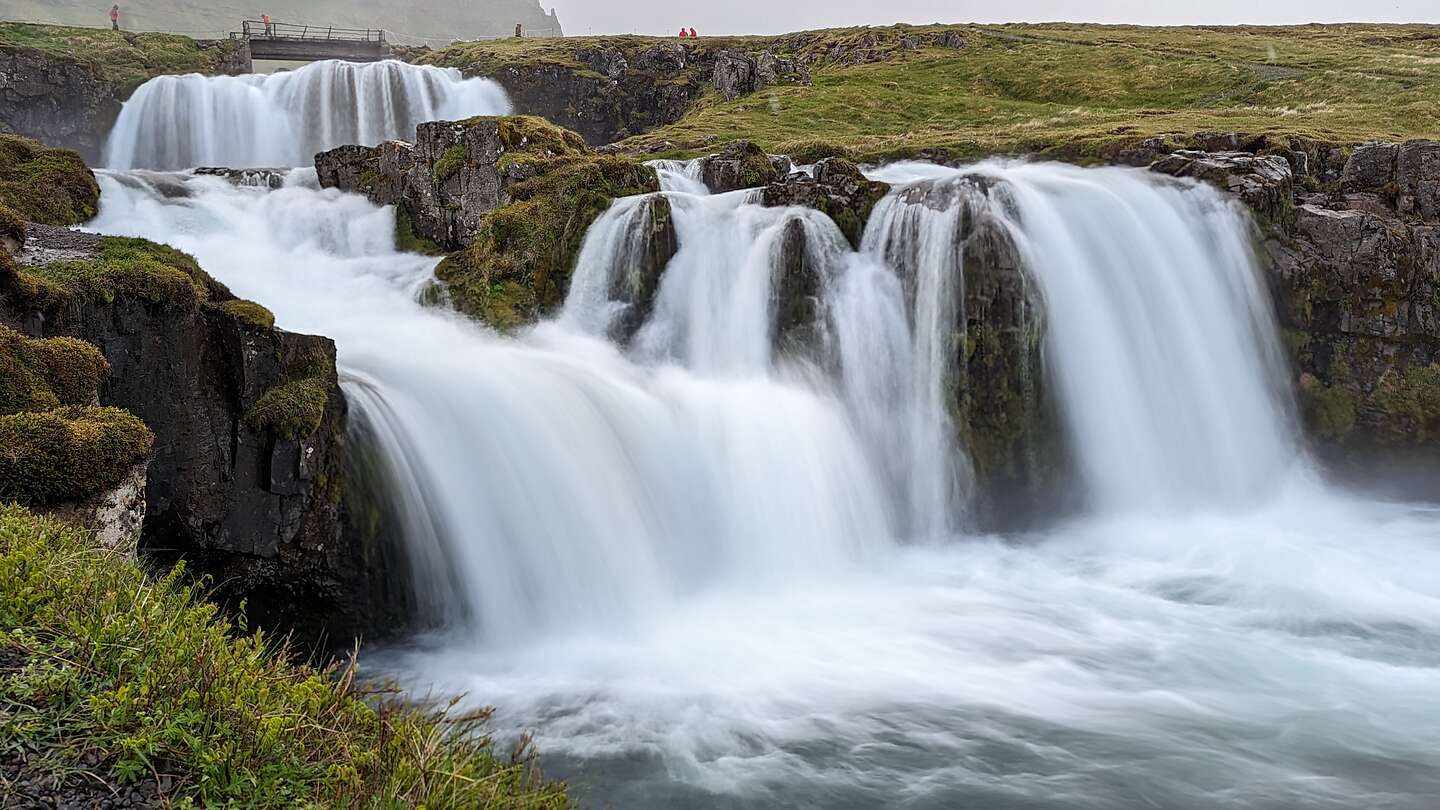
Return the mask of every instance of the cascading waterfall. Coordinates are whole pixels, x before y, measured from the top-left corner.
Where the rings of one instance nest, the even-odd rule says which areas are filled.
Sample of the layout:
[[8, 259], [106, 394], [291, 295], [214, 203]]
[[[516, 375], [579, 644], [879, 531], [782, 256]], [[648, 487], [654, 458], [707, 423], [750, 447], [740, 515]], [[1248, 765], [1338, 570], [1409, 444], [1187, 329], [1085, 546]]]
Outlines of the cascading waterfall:
[[458, 71], [388, 61], [366, 64], [322, 60], [288, 72], [235, 76], [162, 76], [144, 83], [124, 105], [105, 148], [106, 165], [115, 169], [177, 170], [201, 166], [223, 166], [234, 168], [307, 166], [317, 152], [347, 144], [373, 145], [390, 138], [412, 139], [417, 123], [507, 113], [511, 107], [501, 87], [488, 79], [463, 79]]
[[[621, 200], [591, 228], [563, 315], [511, 339], [417, 303], [435, 260], [394, 252], [392, 212], [314, 185], [313, 172], [293, 172], [278, 191], [183, 174], [105, 173], [99, 229], [176, 243], [239, 293], [271, 306], [281, 326], [336, 338], [346, 393], [380, 446], [426, 605], [449, 621], [446, 630], [370, 659], [411, 685], [494, 705], [501, 736], [534, 729], [554, 775], [568, 777], [585, 803], [629, 807], [975, 807], [1002, 808], [1425, 807], [1440, 787], [1440, 595], [1440, 514], [1432, 508], [1362, 501], [1313, 483], [1293, 445], [1286, 396], [1273, 390], [1275, 337], [1241, 217], [1214, 192], [1131, 171], [990, 163], [958, 171], [906, 164], [881, 173], [900, 187], [877, 209], [858, 253], [813, 212], [752, 206], [746, 193], [705, 196], [685, 166], [661, 167], [679, 242], [650, 310], [627, 343], [611, 340], [611, 329], [635, 302], [631, 276], [654, 199]], [[1045, 301], [1046, 363], [1093, 507], [1084, 517], [1016, 540], [961, 536], [967, 468], [948, 423], [947, 392], [967, 383], [945, 351], [963, 325], [964, 273], [954, 237], [973, 213], [1001, 220]], [[794, 350], [786, 345], [774, 293], [797, 271], [815, 285], [817, 321]]]

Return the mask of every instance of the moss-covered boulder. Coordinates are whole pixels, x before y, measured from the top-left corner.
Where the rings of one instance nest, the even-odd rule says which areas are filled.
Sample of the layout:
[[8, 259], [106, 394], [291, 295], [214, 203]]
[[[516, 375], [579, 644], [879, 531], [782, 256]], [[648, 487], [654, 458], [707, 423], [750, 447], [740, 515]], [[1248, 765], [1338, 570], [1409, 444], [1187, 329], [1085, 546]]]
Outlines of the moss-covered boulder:
[[67, 407], [47, 412], [24, 412], [0, 416], [0, 468], [0, 501], [13, 501], [28, 505], [46, 506], [87, 497], [119, 482], [126, 472], [150, 455], [155, 437], [140, 419], [121, 409], [97, 407]]
[[755, 143], [748, 141], [734, 141], [724, 146], [720, 152], [701, 159], [701, 179], [713, 193], [723, 193], [740, 189], [762, 187], [789, 172], [789, 160], [781, 157], [773, 158]]
[[778, 179], [764, 187], [762, 203], [768, 206], [803, 206], [817, 209], [835, 221], [852, 245], [858, 248], [871, 213], [876, 205], [890, 190], [887, 184], [868, 180], [853, 163], [843, 158], [822, 158], [814, 167], [813, 174], [796, 173]]
[[317, 171], [323, 185], [364, 193], [377, 203], [397, 205], [397, 232], [454, 251], [437, 269], [437, 277], [446, 287], [449, 303], [499, 329], [512, 329], [554, 309], [564, 300], [571, 272], [589, 226], [616, 198], [660, 190], [654, 170], [631, 159], [592, 152], [577, 134], [532, 117], [510, 116], [421, 124], [415, 145], [391, 142], [372, 149], [346, 146], [317, 156]]
[[23, 229], [17, 235], [16, 220], [55, 225], [78, 224], [94, 217], [98, 210], [99, 188], [93, 174], [78, 154], [69, 150], [49, 148], [35, 141], [15, 135], [0, 134], [0, 225], [5, 225], [0, 235], [23, 241]]
[[29, 339], [0, 324], [0, 416], [25, 411], [48, 410], [64, 406], [88, 405], [95, 400], [101, 382], [108, 371], [108, 363], [96, 347], [83, 341], [68, 337]]

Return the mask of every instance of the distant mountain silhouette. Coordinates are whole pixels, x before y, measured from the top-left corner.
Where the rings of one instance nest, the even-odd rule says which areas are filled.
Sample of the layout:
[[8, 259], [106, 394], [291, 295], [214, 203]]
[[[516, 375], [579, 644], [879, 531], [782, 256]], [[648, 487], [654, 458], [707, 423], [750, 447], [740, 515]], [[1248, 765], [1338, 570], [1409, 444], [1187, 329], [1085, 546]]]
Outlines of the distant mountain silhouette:
[[[441, 44], [458, 39], [513, 35], [517, 22], [530, 32], [561, 35], [560, 23], [553, 11], [547, 13], [537, 0], [271, 0], [135, 0], [131, 2], [120, 0], [122, 29], [137, 31], [162, 31], [187, 34], [199, 38], [218, 37], [239, 29], [239, 22], [268, 13], [278, 22], [353, 28], [382, 28], [392, 33], [392, 41], [405, 44]], [[114, 0], [0, 0], [0, 19], [107, 27], [109, 8]]]

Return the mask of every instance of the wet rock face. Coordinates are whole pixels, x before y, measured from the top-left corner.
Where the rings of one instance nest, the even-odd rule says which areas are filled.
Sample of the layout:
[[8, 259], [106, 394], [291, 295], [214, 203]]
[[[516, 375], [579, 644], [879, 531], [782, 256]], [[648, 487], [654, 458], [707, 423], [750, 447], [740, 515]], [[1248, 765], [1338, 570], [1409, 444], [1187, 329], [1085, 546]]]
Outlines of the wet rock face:
[[[98, 346], [112, 369], [100, 392], [101, 404], [121, 407], [140, 417], [155, 434], [154, 450], [139, 502], [145, 508], [140, 550], [165, 564], [184, 559], [191, 574], [213, 575], [217, 599], [234, 607], [243, 598], [252, 624], [293, 630], [304, 641], [328, 637], [343, 644], [355, 633], [366, 632], [390, 620], [370, 563], [375, 551], [358, 546], [340, 503], [347, 461], [344, 437], [347, 405], [335, 381], [335, 348], [330, 339], [263, 328], [218, 306], [159, 307], [125, 294], [109, 300], [82, 297], [60, 306], [0, 298], [0, 321], [34, 337], [73, 336]], [[267, 392], [304, 374], [322, 374], [327, 379], [323, 417], [314, 432], [292, 439], [253, 425], [248, 416]], [[81, 260], [98, 250], [98, 236], [33, 225], [21, 261]], [[117, 498], [96, 506], [133, 513]]]
[[812, 175], [797, 171], [772, 182], [763, 189], [762, 203], [769, 207], [800, 206], [814, 208], [828, 215], [840, 228], [853, 247], [858, 248], [867, 222], [875, 206], [890, 190], [887, 184], [868, 180], [853, 163], [841, 158], [826, 158], [816, 164]]
[[[1425, 461], [1436, 468], [1434, 449], [1440, 442], [1440, 212], [1440, 142], [1422, 140], [1398, 144], [1375, 144], [1359, 147], [1347, 156], [1323, 145], [1284, 157], [1263, 154], [1178, 152], [1161, 158], [1152, 169], [1197, 178], [1233, 192], [1254, 211], [1261, 229], [1263, 256], [1287, 348], [1294, 364], [1301, 411], [1311, 438], [1325, 457], [1342, 470], [1378, 460], [1390, 467], [1404, 459]], [[1274, 150], [1276, 145], [1244, 136], [1217, 136], [1217, 145]], [[1288, 162], [1294, 182], [1285, 181], [1280, 162]]]
[[622, 346], [630, 342], [652, 313], [664, 271], [679, 248], [670, 200], [658, 194], [646, 203], [649, 209], [646, 213], [647, 230], [641, 237], [643, 244], [639, 259], [626, 273], [614, 279], [610, 293], [611, 300], [625, 303], [626, 308], [611, 326], [610, 337]]
[[472, 122], [428, 122], [417, 127], [415, 144], [390, 140], [376, 147], [344, 146], [317, 155], [315, 164], [321, 185], [364, 194], [380, 205], [403, 205], [411, 219], [415, 234], [453, 251], [467, 245], [486, 213], [506, 203], [502, 193], [506, 181], [498, 162], [506, 150], [500, 139], [498, 120], [484, 120]]
[[135, 553], [141, 539], [146, 512], [147, 462], [134, 466], [116, 486], [78, 502], [60, 505], [42, 510], [47, 516], [92, 531], [97, 547], [131, 554]]
[[78, 60], [61, 57], [28, 48], [0, 47], [0, 129], [33, 138], [50, 145], [74, 149], [91, 164], [99, 161], [107, 133], [120, 113], [119, 89], [100, 77], [94, 67]]

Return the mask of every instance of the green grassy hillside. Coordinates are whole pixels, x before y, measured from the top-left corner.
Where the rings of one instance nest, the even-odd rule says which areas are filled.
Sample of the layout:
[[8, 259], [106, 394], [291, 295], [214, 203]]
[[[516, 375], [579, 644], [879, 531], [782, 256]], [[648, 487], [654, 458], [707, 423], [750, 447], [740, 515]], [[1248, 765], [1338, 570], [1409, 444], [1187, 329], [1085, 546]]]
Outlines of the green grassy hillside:
[[[1309, 137], [1341, 144], [1440, 136], [1440, 26], [1349, 25], [1258, 28], [1159, 28], [1048, 24], [957, 27], [965, 45], [957, 49], [924, 46], [909, 50], [900, 45], [902, 38], [937, 30], [902, 26], [874, 31], [884, 60], [862, 64], [818, 60], [812, 85], [779, 86], [729, 102], [710, 93], [679, 122], [627, 140], [625, 146], [691, 155], [727, 140], [749, 137], [772, 149], [791, 141], [822, 138], [868, 157], [908, 154], [925, 147], [944, 147], [962, 155], [1031, 151], [1059, 145], [1083, 147], [1160, 135], [1239, 131]], [[862, 30], [816, 32], [811, 49], [823, 54], [825, 43], [860, 37]], [[735, 44], [764, 47], [765, 40], [749, 39]], [[795, 34], [775, 42], [796, 42]]]
[[202, 49], [193, 39], [171, 34], [118, 32], [102, 29], [0, 22], [0, 46], [28, 47], [66, 56], [95, 65], [103, 78], [121, 85], [134, 85], [159, 75], [193, 72], [213, 72], [216, 68], [219, 54], [216, 50]]

